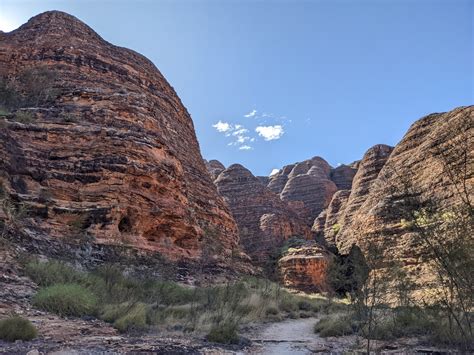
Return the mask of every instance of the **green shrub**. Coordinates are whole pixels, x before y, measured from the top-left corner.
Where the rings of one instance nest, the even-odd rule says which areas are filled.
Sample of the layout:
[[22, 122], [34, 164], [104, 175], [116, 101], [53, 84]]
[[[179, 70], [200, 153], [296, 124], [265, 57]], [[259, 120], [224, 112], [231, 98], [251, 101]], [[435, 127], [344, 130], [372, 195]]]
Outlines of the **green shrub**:
[[19, 111], [18, 113], [17, 111], [13, 119], [14, 121], [25, 124], [29, 124], [34, 122], [34, 116], [32, 113], [24, 111]]
[[33, 300], [33, 305], [37, 308], [63, 316], [75, 316], [94, 315], [96, 311], [97, 299], [95, 295], [92, 292], [78, 284], [58, 284], [41, 289], [35, 296]]
[[0, 106], [0, 116], [6, 116], [10, 114], [10, 112], [5, 108]]
[[304, 239], [304, 238], [296, 236], [294, 236], [285, 241], [284, 245], [280, 248], [279, 255], [279, 257], [283, 256], [286, 252], [287, 253], [290, 248], [295, 248], [299, 247], [303, 245], [308, 242]]
[[332, 227], [332, 232], [333, 230], [334, 234], [338, 234], [341, 228], [341, 225], [337, 223], [335, 223]]
[[289, 312], [296, 311], [299, 309], [298, 306], [298, 302], [293, 295], [289, 294], [283, 296], [281, 300], [280, 299], [279, 307], [282, 311]]
[[314, 327], [314, 332], [319, 334], [322, 337], [340, 336], [349, 335], [354, 333], [350, 316], [346, 315], [334, 315], [323, 318], [316, 323]]
[[266, 310], [266, 315], [277, 315], [279, 314], [279, 310], [275, 307], [268, 307]]
[[239, 344], [239, 336], [237, 330], [237, 325], [229, 322], [222, 324], [213, 326], [207, 336], [207, 340], [211, 342], [225, 344]]
[[297, 304], [298, 304], [298, 309], [304, 311], [310, 311], [312, 308], [312, 306], [310, 302], [303, 300], [299, 300]]
[[254, 306], [246, 304], [241, 304], [237, 306], [235, 310], [237, 315], [241, 316], [245, 316], [250, 314], [254, 309]]
[[124, 303], [117, 305], [107, 305], [102, 313], [101, 318], [105, 321], [112, 323], [115, 328], [122, 332], [134, 330], [144, 330], [147, 326], [147, 319], [148, 307], [145, 303]]
[[71, 113], [64, 113], [60, 115], [60, 119], [64, 122], [67, 123], [74, 123], [78, 121], [78, 117], [75, 115]]
[[76, 271], [71, 267], [64, 263], [57, 261], [52, 261], [44, 262], [34, 261], [27, 264], [25, 268], [26, 275], [30, 277], [34, 282], [41, 286], [50, 286], [56, 284], [63, 284], [78, 283], [82, 280], [83, 276], [82, 274]]
[[0, 339], [11, 342], [18, 340], [22, 340], [26, 341], [34, 339], [37, 335], [37, 331], [33, 324], [27, 319], [18, 316], [14, 316], [6, 319], [0, 320]]

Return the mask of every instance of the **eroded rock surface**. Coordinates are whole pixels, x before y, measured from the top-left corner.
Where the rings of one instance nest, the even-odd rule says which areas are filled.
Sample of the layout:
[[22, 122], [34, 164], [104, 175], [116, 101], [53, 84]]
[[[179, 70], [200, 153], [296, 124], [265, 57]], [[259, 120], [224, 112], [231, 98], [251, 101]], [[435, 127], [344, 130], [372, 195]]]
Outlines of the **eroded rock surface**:
[[351, 190], [339, 190], [334, 195], [328, 207], [315, 219], [312, 230], [318, 236], [322, 236], [328, 245], [336, 245], [336, 237], [342, 227], [339, 223], [341, 214], [346, 211], [346, 204], [351, 193]]
[[327, 241], [331, 243], [334, 242], [341, 252], [348, 252], [351, 246], [356, 241], [356, 237], [353, 232], [353, 227], [357, 226], [358, 221], [355, 221], [355, 216], [368, 197], [375, 182], [381, 170], [387, 161], [393, 149], [392, 147], [385, 145], [376, 145], [368, 150], [361, 161], [353, 182], [350, 194], [343, 192], [336, 196], [327, 212], [327, 219], [325, 223], [325, 230], [327, 234]]
[[341, 165], [336, 168], [331, 170], [330, 178], [336, 185], [339, 190], [351, 190], [353, 179], [358, 169], [353, 166], [345, 165]]
[[[295, 202], [301, 204], [296, 209], [301, 217], [305, 220], [308, 225], [312, 225], [313, 221], [323, 209], [327, 207], [333, 194], [339, 189], [335, 182], [331, 180], [332, 169], [328, 163], [323, 159], [319, 157], [314, 158], [298, 163], [286, 166], [277, 173], [271, 177], [268, 186], [271, 190], [279, 194], [282, 200], [289, 202]], [[343, 186], [350, 184], [350, 174], [339, 169], [335, 175], [338, 182]]]
[[307, 292], [319, 292], [328, 290], [327, 279], [327, 272], [329, 264], [331, 260], [331, 255], [323, 248], [315, 243], [294, 248], [290, 248], [286, 254], [279, 260], [278, 265], [283, 284], [287, 287]]
[[205, 161], [207, 170], [208, 170], [211, 175], [213, 182], [224, 169], [225, 171], [225, 166], [220, 162], [217, 160], [208, 160], [210, 161]]
[[[383, 253], [390, 261], [397, 261], [419, 282], [425, 282], [433, 277], [433, 272], [428, 270], [426, 261], [423, 257], [424, 251], [415, 232], [406, 226], [401, 219], [398, 207], [404, 202], [403, 185], [407, 180], [411, 191], [417, 191], [423, 197], [435, 198], [447, 208], [459, 204], [461, 199], [449, 175], [445, 173], [443, 164], [435, 154], [444, 154], [455, 145], [458, 148], [466, 147], [460, 161], [449, 160], [451, 170], [455, 164], [465, 163], [465, 172], [462, 177], [467, 194], [472, 196], [474, 192], [474, 149], [473, 138], [474, 106], [461, 107], [449, 112], [429, 115], [415, 122], [394, 149], [383, 145], [375, 146], [367, 152], [361, 162], [349, 196], [342, 191], [335, 195], [325, 215], [324, 232], [327, 242], [336, 245], [341, 253], [347, 253], [352, 244], [358, 244], [364, 252], [370, 244], [383, 243]], [[317, 219], [313, 227], [313, 231], [321, 231], [321, 220]], [[331, 230], [331, 226], [337, 225], [338, 232]]]
[[240, 242], [244, 249], [257, 263], [264, 263], [273, 252], [287, 239], [294, 236], [309, 238], [311, 233], [308, 227], [289, 206], [274, 193], [265, 186], [247, 169], [241, 165], [235, 163], [222, 172], [215, 181], [218, 190], [228, 204], [238, 225], [240, 233]]
[[19, 123], [12, 115], [3, 120], [0, 132], [0, 180], [6, 192], [19, 202], [26, 204], [32, 213], [30, 225], [53, 238], [62, 238], [66, 241], [79, 237], [93, 238], [96, 243], [131, 246], [158, 252], [171, 259], [184, 258], [194, 259], [200, 257], [203, 242], [212, 230], [212, 242], [222, 247], [221, 257], [228, 255], [237, 246], [238, 236], [237, 227], [227, 207], [217, 193], [201, 156], [191, 117], [173, 89], [154, 65], [139, 53], [109, 44], [90, 28], [74, 17], [61, 12], [53, 11], [38, 15], [13, 32], [0, 34], [0, 76], [12, 80], [20, 73], [33, 68], [41, 68], [54, 74], [55, 95], [49, 105], [22, 107], [33, 119]]

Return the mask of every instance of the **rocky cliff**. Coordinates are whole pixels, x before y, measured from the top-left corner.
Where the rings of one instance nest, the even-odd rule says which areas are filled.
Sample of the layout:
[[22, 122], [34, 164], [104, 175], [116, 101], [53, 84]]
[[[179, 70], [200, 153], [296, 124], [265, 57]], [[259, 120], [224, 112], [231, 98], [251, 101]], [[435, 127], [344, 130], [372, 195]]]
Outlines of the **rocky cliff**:
[[[220, 258], [229, 255], [238, 242], [237, 226], [228, 209], [212, 183], [201, 155], [191, 118], [176, 93], [160, 72], [148, 59], [133, 51], [110, 44], [78, 19], [65, 13], [54, 11], [38, 15], [13, 32], [0, 34], [0, 74], [4, 89], [12, 93], [17, 83], [27, 76], [33, 79], [15, 92], [22, 97], [37, 93], [36, 102], [24, 100], [1, 119], [0, 142], [0, 180], [4, 191], [18, 204], [24, 204], [29, 212], [26, 232], [46, 235], [56, 240], [71, 241], [82, 238], [92, 239], [95, 244], [123, 245], [160, 253], [168, 258], [199, 258], [204, 243], [220, 246]], [[48, 89], [47, 100], [41, 87], [44, 77], [51, 81], [52, 87]]]
[[304, 218], [308, 225], [312, 225], [314, 220], [329, 204], [333, 195], [337, 190], [344, 189], [350, 189], [352, 184], [352, 180], [357, 170], [355, 167], [343, 165], [334, 169], [323, 159], [319, 157], [312, 157], [314, 158], [301, 162], [283, 167], [280, 171], [271, 177], [268, 186], [271, 190], [280, 195], [281, 199], [293, 204], [294, 208], [298, 210], [301, 217]]
[[220, 161], [216, 160], [208, 160], [210, 161], [205, 161], [206, 167], [211, 176], [213, 181], [217, 178], [220, 173], [225, 170], [225, 167]]
[[218, 190], [228, 204], [239, 227], [240, 235], [240, 242], [246, 252], [258, 263], [262, 263], [281, 246], [286, 239], [295, 236], [310, 238], [310, 229], [287, 204], [283, 201], [247, 169], [237, 163], [222, 171], [215, 181]]
[[[385, 145], [376, 145], [368, 150], [360, 162], [357, 172], [354, 177], [351, 190], [344, 190], [340, 191], [334, 195], [328, 209], [325, 211], [326, 217], [324, 224], [324, 229], [326, 241], [330, 244], [336, 245], [341, 252], [345, 252], [349, 250], [356, 238], [353, 231], [353, 226], [357, 226], [357, 222], [355, 217], [371, 192], [373, 186], [381, 170], [387, 161], [393, 148]], [[321, 222], [317, 221], [313, 226], [313, 231], [319, 232], [318, 224]]]
[[[415, 122], [395, 148], [379, 145], [369, 149], [360, 163], [351, 191], [341, 191], [335, 194], [328, 208], [314, 223], [313, 231], [324, 235], [328, 243], [337, 246], [342, 253], [347, 253], [352, 244], [356, 244], [366, 251], [369, 246], [379, 242], [383, 243], [383, 252], [389, 261], [397, 261], [420, 282], [424, 282], [434, 275], [428, 271], [423, 249], [415, 232], [405, 224], [399, 207], [405, 203], [408, 195], [404, 191], [404, 184], [409, 184], [410, 190], [422, 199], [436, 199], [445, 209], [462, 203], [462, 196], [474, 196], [474, 145], [472, 141], [473, 131], [474, 106], [458, 108], [450, 112], [429, 115]], [[461, 175], [450, 175], [460, 167], [463, 169]], [[456, 154], [450, 157], [449, 152], [454, 150]]]

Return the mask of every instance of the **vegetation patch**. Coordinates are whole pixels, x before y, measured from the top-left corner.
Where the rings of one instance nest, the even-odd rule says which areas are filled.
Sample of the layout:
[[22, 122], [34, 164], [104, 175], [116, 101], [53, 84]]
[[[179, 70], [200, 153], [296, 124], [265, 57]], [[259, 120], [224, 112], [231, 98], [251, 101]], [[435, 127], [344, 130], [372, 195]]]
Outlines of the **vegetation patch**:
[[140, 302], [138, 303], [124, 303], [117, 305], [107, 305], [101, 315], [102, 319], [113, 324], [114, 327], [123, 332], [134, 330], [144, 330], [147, 326], [147, 322], [148, 306], [145, 304]]
[[92, 315], [96, 314], [97, 298], [91, 291], [78, 284], [58, 284], [41, 289], [35, 296], [33, 300], [33, 305], [38, 308], [47, 311], [63, 316], [78, 316]]
[[239, 336], [237, 331], [238, 329], [236, 324], [228, 323], [217, 325], [212, 327], [207, 336], [207, 340], [211, 342], [225, 344], [239, 344]]
[[32, 113], [25, 111], [17, 111], [13, 117], [13, 120], [20, 123], [25, 124], [30, 124], [34, 122], [34, 116]]
[[110, 323], [121, 332], [140, 331], [151, 327], [160, 329], [174, 329], [178, 328], [209, 335], [212, 341], [230, 343], [236, 341], [239, 325], [257, 321], [267, 320], [276, 321], [286, 317], [309, 317], [325, 307], [330, 302], [320, 298], [316, 299], [294, 294], [282, 289], [278, 284], [263, 279], [249, 278], [210, 287], [191, 287], [168, 281], [144, 279], [124, 275], [119, 267], [112, 265], [105, 265], [91, 272], [79, 272], [67, 265], [58, 261], [44, 262], [33, 261], [27, 264], [25, 268], [26, 274], [42, 287], [34, 298], [34, 306], [62, 316], [73, 316], [94, 315], [103, 320]]
[[351, 319], [348, 315], [342, 314], [344, 315], [338, 315], [328, 316], [323, 318], [316, 323], [314, 327], [315, 333], [319, 333], [320, 337], [328, 337], [349, 335], [355, 333], [351, 323]]
[[0, 339], [6, 341], [13, 342], [17, 340], [21, 340], [26, 341], [34, 339], [37, 335], [37, 331], [34, 325], [27, 319], [23, 318], [19, 316], [15, 316], [1, 320], [0, 321]]
[[50, 286], [56, 284], [64, 284], [79, 283], [83, 279], [83, 275], [64, 263], [57, 261], [50, 261], [46, 262], [32, 261], [26, 265], [25, 270], [27, 275], [36, 283], [41, 286]]

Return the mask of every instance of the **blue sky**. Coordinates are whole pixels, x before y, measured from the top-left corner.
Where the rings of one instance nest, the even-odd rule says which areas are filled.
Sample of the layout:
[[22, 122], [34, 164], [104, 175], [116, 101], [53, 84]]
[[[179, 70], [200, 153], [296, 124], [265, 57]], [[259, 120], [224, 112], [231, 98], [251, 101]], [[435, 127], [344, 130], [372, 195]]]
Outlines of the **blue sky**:
[[441, 112], [473, 103], [474, 0], [420, 0], [234, 1], [99, 1], [47, 1], [0, 0], [0, 29], [10, 30], [37, 13], [54, 9], [66, 11], [86, 22], [108, 41], [141, 52], [153, 61], [175, 89], [192, 116], [203, 155], [207, 159], [218, 159], [226, 165], [241, 163], [258, 175], [268, 175], [272, 169], [317, 155], [321, 156], [334, 166], [360, 159], [365, 151], [374, 144], [383, 143], [395, 145], [415, 120], [431, 112]]

